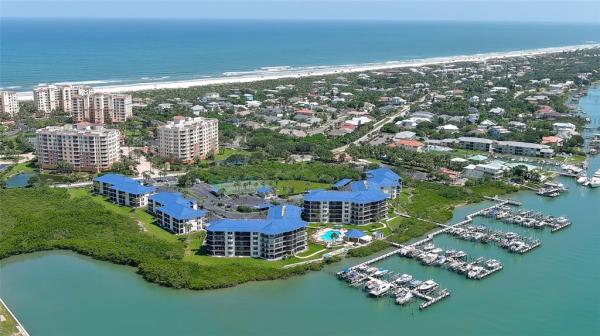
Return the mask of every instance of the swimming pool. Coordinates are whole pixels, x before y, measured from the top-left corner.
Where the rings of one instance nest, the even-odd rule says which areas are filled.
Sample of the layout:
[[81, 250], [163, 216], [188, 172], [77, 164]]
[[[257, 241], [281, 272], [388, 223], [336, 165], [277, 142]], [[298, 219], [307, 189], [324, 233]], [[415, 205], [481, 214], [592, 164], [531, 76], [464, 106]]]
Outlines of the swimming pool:
[[337, 230], [329, 230], [320, 236], [321, 240], [328, 242], [333, 242], [339, 240], [340, 240], [343, 235], [343, 234], [341, 231]]

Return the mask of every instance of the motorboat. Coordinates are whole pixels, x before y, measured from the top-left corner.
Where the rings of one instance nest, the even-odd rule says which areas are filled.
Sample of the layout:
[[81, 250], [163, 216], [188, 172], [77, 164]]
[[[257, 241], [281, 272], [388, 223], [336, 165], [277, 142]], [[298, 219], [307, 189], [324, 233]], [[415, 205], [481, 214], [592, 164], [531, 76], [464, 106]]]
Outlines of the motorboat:
[[409, 290], [405, 288], [401, 288], [396, 294], [396, 298], [395, 302], [400, 305], [406, 304], [407, 303], [413, 298], [413, 294]]
[[391, 284], [390, 284], [386, 282], [380, 281], [378, 285], [369, 292], [370, 295], [378, 297], [383, 295], [387, 293], [391, 288]]
[[460, 259], [466, 257], [466, 253], [463, 251], [458, 251], [453, 255], [451, 256], [454, 258]]
[[486, 267], [490, 269], [494, 269], [499, 267], [501, 266], [501, 262], [497, 260], [493, 259], [489, 259], [485, 264]]
[[467, 277], [471, 279], [476, 279], [481, 277], [481, 275], [485, 273], [485, 269], [483, 267], [479, 266], [475, 266], [471, 268], [471, 270], [467, 273]]
[[397, 284], [403, 284], [409, 282], [413, 279], [413, 276], [409, 274], [401, 274], [394, 282]]
[[436, 246], [431, 243], [429, 243], [425, 245], [421, 248], [425, 251], [429, 251], [434, 249], [435, 247]]
[[440, 266], [444, 264], [447, 260], [447, 258], [443, 255], [439, 255], [435, 261], [435, 265], [438, 266]]
[[375, 277], [380, 277], [390, 272], [389, 270], [381, 269], [377, 270], [375, 273], [374, 272], [372, 276]]
[[428, 253], [422, 258], [421, 263], [425, 265], [431, 265], [435, 263], [438, 257], [438, 255], [433, 253]]
[[426, 280], [418, 286], [416, 288], [419, 292], [426, 293], [428, 293], [438, 288], [439, 286], [435, 281], [431, 280]]
[[513, 239], [517, 238], [519, 236], [516, 233], [512, 232], [508, 232], [505, 234], [505, 238], [510, 240]]

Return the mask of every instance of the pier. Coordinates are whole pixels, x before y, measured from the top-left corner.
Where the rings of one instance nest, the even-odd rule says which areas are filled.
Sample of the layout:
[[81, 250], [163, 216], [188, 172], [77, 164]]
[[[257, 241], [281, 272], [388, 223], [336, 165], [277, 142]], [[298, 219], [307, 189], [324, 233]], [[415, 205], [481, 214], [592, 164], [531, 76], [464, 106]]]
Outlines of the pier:
[[438, 302], [447, 297], [450, 296], [450, 291], [446, 290], [448, 289], [443, 289], [438, 296], [434, 297], [422, 294], [417, 291], [413, 291], [412, 293], [416, 296], [423, 300], [425, 300], [425, 302], [420, 305], [419, 306], [419, 310], [423, 310]]

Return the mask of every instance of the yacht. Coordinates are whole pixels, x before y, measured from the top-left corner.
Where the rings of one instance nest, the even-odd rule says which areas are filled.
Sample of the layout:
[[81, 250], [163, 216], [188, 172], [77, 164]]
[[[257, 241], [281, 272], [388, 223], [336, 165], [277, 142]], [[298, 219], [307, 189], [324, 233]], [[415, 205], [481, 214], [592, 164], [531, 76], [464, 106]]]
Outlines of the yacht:
[[475, 279], [479, 278], [484, 274], [485, 270], [483, 267], [479, 266], [475, 266], [471, 268], [471, 270], [467, 273], [467, 277], [471, 279]]
[[375, 277], [380, 277], [390, 272], [388, 271], [390, 270], [380, 269], [378, 270], [374, 273], [373, 274], [372, 276]]
[[383, 295], [387, 293], [391, 288], [391, 284], [390, 284], [386, 282], [379, 282], [379, 284], [369, 292], [370, 295], [378, 297]]
[[365, 283], [364, 288], [365, 291], [370, 291], [375, 288], [375, 286], [380, 282], [376, 279], [371, 279]]
[[413, 294], [409, 290], [405, 288], [401, 288], [396, 294], [396, 298], [395, 302], [400, 305], [406, 304], [407, 303], [413, 298]]
[[425, 251], [433, 250], [436, 247], [431, 243], [429, 243], [425, 245], [421, 248]]
[[431, 280], [426, 280], [418, 286], [416, 288], [419, 292], [426, 293], [428, 293], [438, 288], [439, 286], [435, 281]]
[[466, 257], [466, 253], [463, 251], [458, 251], [452, 255], [453, 258], [457, 258], [458, 259]]
[[428, 253], [422, 259], [421, 263], [425, 265], [431, 265], [435, 263], [438, 257], [438, 254]]
[[447, 258], [443, 255], [439, 255], [436, 260], [435, 263], [436, 266], [440, 266], [444, 264], [447, 260]]
[[403, 284], [409, 282], [413, 279], [413, 276], [409, 274], [401, 274], [395, 281], [395, 283], [399, 284]]
[[500, 261], [494, 259], [490, 259], [485, 263], [486, 267], [491, 268], [489, 269], [494, 269], [501, 266], [501, 262], [498, 262]]

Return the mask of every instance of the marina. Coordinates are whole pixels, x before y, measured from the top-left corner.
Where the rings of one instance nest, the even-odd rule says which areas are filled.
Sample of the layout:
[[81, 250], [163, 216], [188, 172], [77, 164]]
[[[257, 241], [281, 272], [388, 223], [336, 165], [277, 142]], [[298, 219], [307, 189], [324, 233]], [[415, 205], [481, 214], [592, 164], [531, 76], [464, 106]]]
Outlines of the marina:
[[371, 297], [377, 298], [386, 296], [392, 298], [397, 305], [404, 305], [410, 303], [415, 297], [423, 301], [419, 306], [419, 309], [423, 310], [442, 300], [450, 295], [449, 289], [441, 289], [438, 283], [431, 279], [423, 281], [416, 279], [411, 274], [394, 274], [388, 270], [363, 265], [355, 269], [346, 269], [337, 273], [338, 278], [347, 282], [352, 287], [362, 287], [365, 292]]
[[[417, 261], [423, 266], [446, 269], [472, 280], [480, 280], [498, 272], [505, 267], [498, 259], [482, 257], [470, 258], [468, 254], [461, 250], [439, 248], [433, 242], [436, 237], [443, 233], [461, 241], [476, 242], [485, 245], [490, 244], [515, 254], [523, 255], [541, 246], [541, 240], [513, 232], [493, 229], [483, 225], [474, 225], [474, 220], [478, 217], [496, 220], [505, 224], [515, 224], [526, 229], [539, 229], [550, 228], [551, 234], [571, 225], [571, 221], [563, 216], [557, 217], [538, 211], [516, 209], [523, 202], [495, 197], [488, 197], [487, 200], [495, 204], [466, 215], [464, 220], [452, 225], [437, 223], [440, 228], [430, 233], [423, 239], [407, 245], [392, 243], [396, 249], [335, 273], [339, 278], [346, 281], [352, 287], [364, 287], [372, 297], [393, 296], [398, 304], [406, 304], [414, 297], [425, 300], [418, 308], [425, 309], [451, 295], [449, 289], [436, 290], [435, 295], [419, 289], [420, 281], [414, 288], [404, 286], [420, 280], [412, 280], [413, 276], [408, 274], [394, 275], [392, 271], [372, 265], [395, 255]], [[439, 285], [434, 280], [428, 280], [432, 286], [438, 289]], [[562, 185], [558, 186], [563, 190], [567, 190]]]

